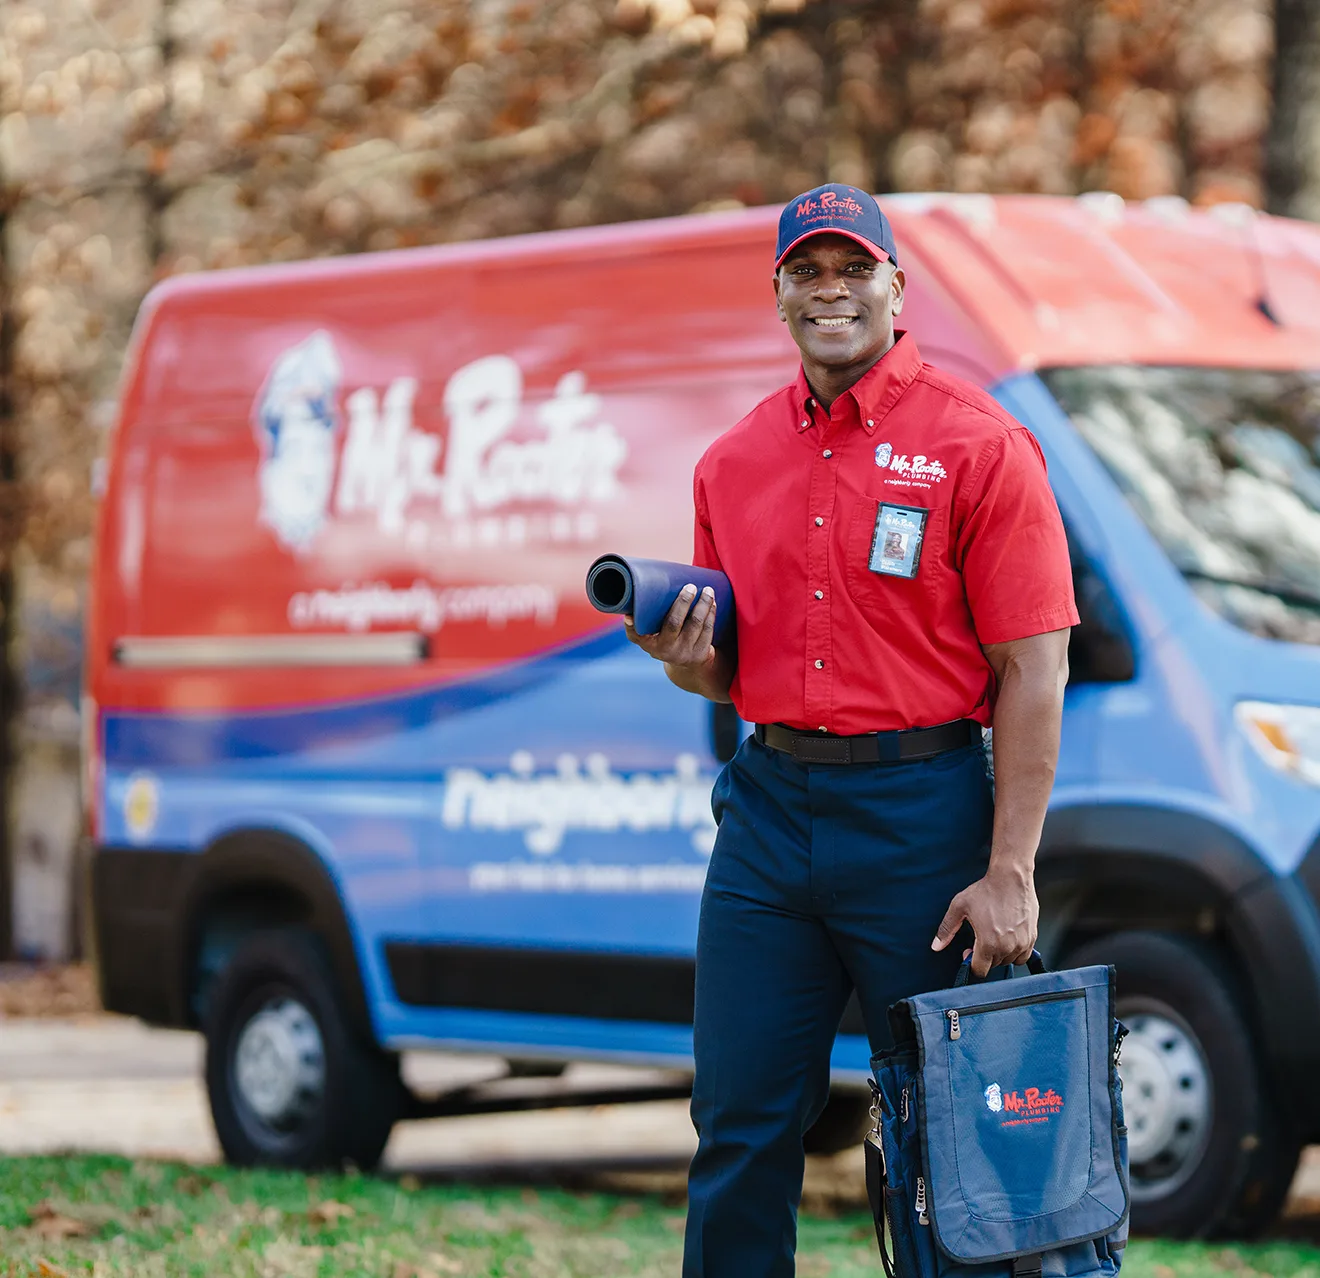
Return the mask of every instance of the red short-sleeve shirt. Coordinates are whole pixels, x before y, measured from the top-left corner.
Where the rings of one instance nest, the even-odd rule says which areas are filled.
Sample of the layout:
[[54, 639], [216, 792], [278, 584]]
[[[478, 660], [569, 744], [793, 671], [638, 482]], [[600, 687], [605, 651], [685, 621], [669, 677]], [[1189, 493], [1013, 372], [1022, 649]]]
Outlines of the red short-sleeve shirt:
[[1039, 447], [1030, 433], [982, 390], [924, 364], [912, 338], [901, 333], [888, 354], [826, 412], [815, 400], [804, 376], [768, 397], [706, 451], [695, 471], [695, 564], [723, 570], [732, 580], [737, 608], [737, 669], [730, 694], [744, 720], [847, 734], [929, 726], [965, 717], [991, 723], [995, 679], [981, 647], [1060, 629], [1077, 624], [1065, 535]]

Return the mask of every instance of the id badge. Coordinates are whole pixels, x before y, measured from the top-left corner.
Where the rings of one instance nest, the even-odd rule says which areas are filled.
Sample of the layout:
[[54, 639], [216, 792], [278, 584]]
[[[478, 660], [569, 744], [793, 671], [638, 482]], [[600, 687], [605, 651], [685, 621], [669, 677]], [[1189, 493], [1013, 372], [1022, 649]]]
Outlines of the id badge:
[[917, 575], [926, 521], [929, 513], [928, 509], [881, 503], [878, 510], [868, 566], [872, 572], [911, 579]]

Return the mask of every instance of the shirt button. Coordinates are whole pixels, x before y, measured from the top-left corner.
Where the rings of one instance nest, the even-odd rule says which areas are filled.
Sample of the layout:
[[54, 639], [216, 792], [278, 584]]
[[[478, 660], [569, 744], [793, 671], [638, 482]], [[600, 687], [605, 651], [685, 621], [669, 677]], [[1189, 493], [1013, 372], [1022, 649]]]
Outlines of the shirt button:
[[814, 664], [816, 669], [823, 669], [824, 663], [822, 659], [817, 659]]
[[818, 527], [823, 526], [824, 521], [822, 517], [815, 517], [815, 525]]
[[823, 599], [823, 591], [817, 590], [815, 593], [815, 597], [818, 601]]
[[874, 422], [873, 419], [867, 419], [867, 426], [874, 426]]
[[823, 453], [823, 457], [827, 459], [832, 456], [832, 450], [826, 449]]
[[809, 425], [809, 421], [804, 419], [801, 424], [801, 428], [806, 429]]
[[820, 725], [817, 730], [822, 733], [826, 733], [828, 730], [825, 725]]

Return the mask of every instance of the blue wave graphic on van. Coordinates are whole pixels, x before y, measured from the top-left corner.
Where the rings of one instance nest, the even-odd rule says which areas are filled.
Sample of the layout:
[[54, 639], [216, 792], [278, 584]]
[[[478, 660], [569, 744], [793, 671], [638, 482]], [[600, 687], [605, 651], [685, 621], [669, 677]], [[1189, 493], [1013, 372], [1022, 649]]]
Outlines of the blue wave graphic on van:
[[463, 680], [404, 693], [334, 705], [313, 705], [291, 709], [179, 715], [159, 712], [107, 713], [104, 722], [104, 751], [108, 768], [162, 767], [183, 768], [312, 753], [330, 757], [360, 750], [383, 740], [402, 740], [437, 723], [518, 697], [619, 652], [629, 646], [621, 627], [612, 627], [581, 641]]

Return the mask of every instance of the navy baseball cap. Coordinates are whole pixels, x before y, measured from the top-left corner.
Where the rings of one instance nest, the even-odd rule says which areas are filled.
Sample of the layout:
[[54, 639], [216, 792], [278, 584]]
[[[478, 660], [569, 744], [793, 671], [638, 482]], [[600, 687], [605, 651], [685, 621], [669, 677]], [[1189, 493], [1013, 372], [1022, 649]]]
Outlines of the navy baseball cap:
[[844, 235], [862, 245], [880, 261], [891, 261], [898, 265], [891, 225], [873, 196], [855, 187], [830, 182], [800, 195], [786, 205], [779, 218], [775, 265], [776, 271], [793, 247], [814, 234], [830, 232]]

